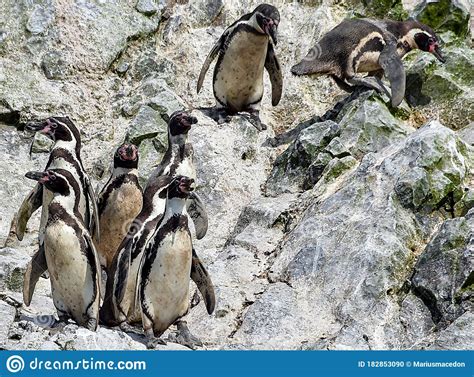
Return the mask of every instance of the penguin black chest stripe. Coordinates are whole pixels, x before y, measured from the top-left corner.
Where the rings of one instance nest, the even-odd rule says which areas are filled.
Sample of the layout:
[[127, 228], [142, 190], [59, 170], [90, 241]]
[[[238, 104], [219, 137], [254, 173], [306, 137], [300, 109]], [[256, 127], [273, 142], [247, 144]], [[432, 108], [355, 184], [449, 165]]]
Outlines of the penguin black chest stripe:
[[57, 159], [62, 159], [67, 162], [74, 166], [74, 168], [77, 172], [79, 176], [82, 185], [85, 187], [85, 181], [83, 168], [80, 160], [77, 156], [73, 156], [70, 151], [60, 147], [53, 149], [51, 153], [48, 161], [45, 170], [49, 168], [53, 161]]
[[139, 190], [140, 188], [137, 176], [133, 174], [124, 174], [119, 176], [114, 179], [107, 185], [106, 189], [103, 193], [100, 201], [99, 202], [98, 207], [99, 217], [105, 209], [108, 202], [108, 199], [112, 192], [120, 187], [125, 184], [130, 183], [134, 184]]
[[355, 56], [353, 59], [352, 64], [352, 68], [355, 72], [356, 71], [359, 64], [365, 53], [375, 52], [380, 53], [383, 49], [385, 44], [380, 36], [374, 36], [373, 38], [368, 40], [359, 50], [359, 51]]

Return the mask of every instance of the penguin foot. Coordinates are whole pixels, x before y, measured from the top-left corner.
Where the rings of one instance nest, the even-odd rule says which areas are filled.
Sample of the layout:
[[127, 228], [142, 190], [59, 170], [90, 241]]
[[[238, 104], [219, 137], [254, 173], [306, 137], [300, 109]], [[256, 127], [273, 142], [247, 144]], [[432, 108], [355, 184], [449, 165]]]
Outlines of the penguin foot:
[[154, 349], [159, 345], [166, 345], [167, 343], [162, 339], [158, 337], [154, 337], [154, 335], [152, 338], [148, 339], [146, 346], [147, 346], [147, 349]]
[[201, 300], [199, 295], [198, 290], [196, 290], [191, 300], [191, 302], [190, 307], [193, 308], [197, 306], [200, 302]]
[[251, 112], [247, 113], [245, 112], [239, 112], [238, 115], [239, 115], [245, 119], [261, 132], [267, 129], [267, 126], [263, 123], [262, 123], [258, 114], [258, 112]]
[[131, 325], [126, 322], [122, 322], [119, 326], [116, 326], [122, 331], [128, 333], [133, 333], [139, 335], [143, 335], [139, 330], [132, 325]]
[[175, 324], [177, 325], [178, 333], [174, 338], [173, 336], [173, 341], [177, 343], [187, 347], [194, 350], [198, 348], [203, 346], [203, 343], [189, 331], [186, 321], [179, 320]]
[[84, 325], [85, 328], [91, 331], [96, 331], [98, 327], [98, 320], [95, 318], [89, 318]]
[[390, 97], [390, 93], [382, 82], [378, 77], [352, 77], [354, 78], [347, 79], [347, 82], [355, 86], [362, 86], [375, 90], [379, 93], [381, 94], [385, 93], [386, 94]]

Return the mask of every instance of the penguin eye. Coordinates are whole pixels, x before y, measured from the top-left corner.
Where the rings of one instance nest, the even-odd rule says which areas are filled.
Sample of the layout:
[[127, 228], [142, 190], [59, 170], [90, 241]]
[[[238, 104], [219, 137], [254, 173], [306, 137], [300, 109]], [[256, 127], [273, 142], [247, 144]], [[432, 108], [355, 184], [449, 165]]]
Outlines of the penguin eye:
[[57, 177], [55, 175], [51, 174], [49, 177], [50, 180], [52, 181], [56, 180]]
[[51, 127], [54, 129], [58, 128], [58, 124], [57, 123], [53, 123], [52, 122]]
[[435, 39], [431, 37], [428, 39], [428, 42], [430, 45], [436, 43]]

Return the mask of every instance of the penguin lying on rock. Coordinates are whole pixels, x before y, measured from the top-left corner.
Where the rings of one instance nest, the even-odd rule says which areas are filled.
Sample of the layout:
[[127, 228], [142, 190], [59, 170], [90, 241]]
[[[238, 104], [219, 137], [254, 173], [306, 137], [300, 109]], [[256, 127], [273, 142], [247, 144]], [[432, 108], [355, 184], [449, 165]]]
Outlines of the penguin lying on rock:
[[53, 194], [48, 206], [48, 216], [44, 231], [43, 245], [46, 264], [50, 277], [52, 296], [60, 321], [65, 323], [70, 317], [78, 324], [92, 331], [97, 330], [100, 298], [100, 264], [93, 242], [79, 209], [79, 201], [81, 193], [81, 188], [73, 174], [65, 169], [51, 169], [44, 172], [27, 172], [26, 177], [36, 181]]
[[220, 118], [221, 113], [230, 115], [242, 112], [248, 112], [250, 122], [260, 130], [266, 129], [265, 125], [260, 122], [259, 111], [264, 89], [263, 82], [264, 67], [268, 72], [272, 86], [272, 105], [276, 106], [281, 98], [283, 81], [281, 69], [274, 48], [277, 42], [277, 31], [280, 20], [279, 12], [273, 5], [261, 4], [250, 13], [243, 16], [226, 29], [208, 55], [201, 70], [197, 85], [197, 93], [201, 90], [205, 75], [212, 61], [217, 57], [217, 62], [214, 69], [213, 82], [213, 90], [216, 101], [217, 115], [209, 114], [212, 118]]
[[[291, 72], [296, 75], [325, 74], [330, 75], [342, 89], [351, 92], [355, 86], [364, 86], [382, 92], [387, 92], [380, 78], [385, 75], [390, 82], [391, 88], [391, 104], [395, 107], [401, 103], [404, 97], [406, 76], [401, 58], [413, 48], [432, 53], [440, 62], [445, 62], [440, 50], [439, 39], [431, 28], [415, 20], [410, 20], [402, 22], [387, 20], [357, 19], [347, 19], [326, 34], [322, 38], [308, 53], [302, 61], [291, 68]], [[368, 72], [370, 76], [362, 77], [357, 77], [355, 73]]]

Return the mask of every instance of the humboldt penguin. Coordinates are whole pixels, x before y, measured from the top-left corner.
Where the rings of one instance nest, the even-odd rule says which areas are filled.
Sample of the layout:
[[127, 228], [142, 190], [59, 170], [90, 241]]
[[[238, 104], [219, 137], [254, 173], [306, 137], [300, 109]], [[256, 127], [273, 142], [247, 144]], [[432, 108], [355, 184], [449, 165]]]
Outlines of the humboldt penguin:
[[212, 61], [217, 57], [217, 62], [214, 69], [213, 82], [213, 90], [216, 101], [216, 107], [219, 111], [230, 115], [241, 112], [249, 112], [249, 121], [260, 130], [265, 129], [265, 125], [261, 123], [259, 116], [260, 105], [264, 89], [263, 81], [264, 67], [268, 72], [272, 87], [272, 105], [276, 106], [281, 99], [283, 82], [281, 68], [275, 52], [275, 46], [277, 42], [277, 31], [280, 20], [279, 11], [273, 5], [261, 4], [250, 13], [246, 14], [227, 28], [207, 56], [200, 73], [197, 85], [197, 93], [201, 90], [205, 75]]
[[84, 224], [82, 215], [79, 211], [81, 187], [72, 173], [64, 169], [50, 169], [43, 172], [27, 172], [26, 177], [34, 180], [45, 187], [53, 196], [49, 204], [47, 222], [45, 227], [43, 240], [46, 263], [50, 278], [53, 301], [58, 313], [59, 321], [66, 322], [70, 317], [79, 325], [93, 331], [97, 330], [100, 297], [99, 278], [100, 266], [97, 253], [89, 232]]
[[112, 174], [107, 182], [99, 194], [98, 199], [99, 229], [101, 233], [100, 240], [93, 234], [94, 242], [104, 269], [109, 268], [120, 244], [128, 232], [129, 226], [141, 210], [143, 201], [142, 194], [142, 190], [138, 180], [138, 148], [132, 144], [124, 143], [116, 151], [114, 155]]
[[[188, 217], [186, 207], [186, 201], [193, 188], [194, 179], [182, 176], [171, 177], [166, 175], [168, 183], [166, 193], [166, 207], [165, 212], [159, 224], [147, 245], [140, 262], [137, 281], [137, 299], [140, 304], [143, 327], [148, 340], [148, 347], [152, 348], [158, 343], [164, 343], [159, 337], [173, 324], [177, 325], [179, 334], [175, 341], [191, 348], [202, 346], [201, 342], [189, 332], [186, 322], [181, 318], [186, 315], [190, 307], [189, 286], [189, 278], [193, 271], [193, 260], [194, 254], [191, 234], [188, 225]], [[204, 269], [206, 288], [200, 291], [213, 297], [209, 301], [214, 302], [214, 290], [210, 279]], [[214, 306], [208, 307], [209, 315], [213, 312]]]
[[[143, 195], [143, 208], [133, 221], [127, 234], [118, 248], [115, 256], [107, 273], [108, 277], [104, 299], [100, 314], [101, 321], [108, 325], [120, 325], [124, 329], [128, 329], [126, 322], [132, 324], [141, 321], [139, 306], [135, 299], [137, 272], [141, 257], [149, 239], [164, 214], [166, 201], [165, 192], [168, 182], [164, 175], [174, 176], [178, 174], [187, 174], [195, 178], [196, 173], [193, 160], [194, 154], [192, 145], [187, 142], [188, 133], [193, 124], [197, 124], [197, 119], [184, 111], [179, 111], [172, 114], [168, 126], [168, 148], [161, 162], [151, 175], [145, 187]], [[198, 196], [193, 193], [186, 204], [192, 209], [189, 214], [193, 221], [198, 239], [203, 238], [207, 231], [208, 221], [204, 206]], [[196, 254], [194, 261], [195, 271], [201, 271], [201, 263]], [[199, 274], [195, 273], [192, 277], [198, 286]], [[206, 305], [211, 306], [215, 303], [208, 302], [205, 297]]]
[[[364, 86], [382, 92], [387, 92], [380, 78], [385, 75], [391, 84], [391, 104], [395, 107], [401, 103], [404, 97], [406, 76], [401, 58], [412, 49], [418, 49], [432, 53], [439, 61], [446, 62], [440, 51], [439, 39], [431, 28], [415, 20], [410, 20], [402, 22], [387, 20], [357, 19], [347, 19], [323, 36], [321, 40], [312, 48], [301, 62], [292, 67], [291, 72], [296, 75], [326, 74], [331, 75], [337, 84], [343, 89], [350, 92], [354, 90], [356, 86]], [[355, 73], [368, 72], [368, 77], [357, 77]]]
[[[85, 223], [91, 230], [90, 204], [92, 208], [96, 226], [95, 233], [99, 236], [97, 207], [95, 193], [83, 166], [80, 154], [81, 148], [81, 140], [79, 131], [72, 121], [67, 117], [52, 117], [43, 122], [28, 124], [26, 129], [45, 134], [56, 142], [51, 151], [45, 170], [60, 168], [70, 172], [80, 187], [80, 191], [78, 195], [78, 209]], [[15, 226], [18, 239], [22, 241], [28, 220], [41, 205], [42, 209], [39, 233], [39, 249], [28, 265], [25, 273], [23, 295], [25, 304], [29, 306], [34, 289], [39, 278], [47, 269], [43, 243], [43, 236], [48, 217], [49, 204], [54, 195], [44, 185], [37, 184], [23, 202], [19, 210]]]

